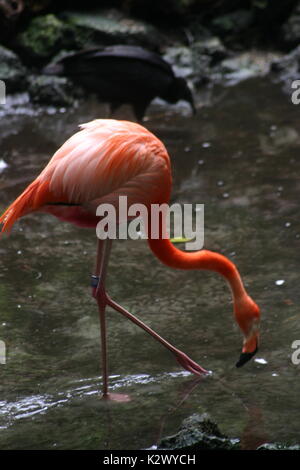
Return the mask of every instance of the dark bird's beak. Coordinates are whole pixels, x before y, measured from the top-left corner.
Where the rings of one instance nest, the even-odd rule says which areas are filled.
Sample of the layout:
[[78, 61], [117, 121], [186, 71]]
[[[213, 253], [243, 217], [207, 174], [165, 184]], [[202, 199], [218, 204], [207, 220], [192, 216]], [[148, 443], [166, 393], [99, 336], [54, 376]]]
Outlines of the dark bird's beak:
[[258, 350], [258, 346], [256, 342], [256, 347], [254, 351], [252, 352], [242, 352], [238, 361], [236, 364], [237, 369], [238, 368], [241, 367], [246, 363], [256, 354]]

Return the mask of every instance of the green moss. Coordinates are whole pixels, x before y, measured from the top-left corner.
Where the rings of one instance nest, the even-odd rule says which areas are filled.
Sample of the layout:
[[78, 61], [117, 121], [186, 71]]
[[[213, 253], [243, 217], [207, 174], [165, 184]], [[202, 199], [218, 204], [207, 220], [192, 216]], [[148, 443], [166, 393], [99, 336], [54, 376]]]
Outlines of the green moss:
[[47, 58], [55, 54], [58, 50], [72, 39], [72, 32], [69, 26], [52, 14], [48, 14], [46, 15], [34, 18], [30, 23], [27, 29], [19, 35], [18, 40], [20, 46], [26, 50], [30, 55], [42, 58]]

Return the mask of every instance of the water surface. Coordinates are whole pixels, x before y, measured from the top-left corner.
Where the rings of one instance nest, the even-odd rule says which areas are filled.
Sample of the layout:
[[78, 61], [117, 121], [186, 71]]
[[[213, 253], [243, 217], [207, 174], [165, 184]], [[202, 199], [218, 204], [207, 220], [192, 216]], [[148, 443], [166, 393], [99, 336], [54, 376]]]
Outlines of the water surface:
[[[93, 230], [81, 230], [43, 214], [28, 215], [16, 225], [10, 238], [3, 238], [0, 243], [0, 337], [7, 346], [7, 363], [0, 366], [0, 449], [139, 449], [154, 446], [162, 435], [176, 432], [183, 419], [193, 413], [208, 412], [226, 435], [241, 439], [244, 448], [253, 448], [265, 441], [300, 442], [299, 367], [291, 362], [292, 342], [299, 339], [299, 253], [300, 243], [299, 198], [300, 143], [299, 110], [279, 88], [265, 79], [246, 81], [236, 87], [213, 89], [209, 105], [200, 107], [198, 115], [189, 119], [187, 110], [151, 106], [145, 125], [165, 142], [172, 160], [174, 177], [173, 202], [205, 203], [205, 247], [223, 253], [238, 265], [249, 292], [262, 308], [261, 345], [256, 359], [240, 369], [234, 368], [241, 349], [242, 337], [233, 320], [230, 293], [222, 278], [213, 273], [171, 271], [153, 257], [145, 241], [119, 241], [114, 243], [109, 270], [108, 289], [112, 297], [139, 317], [213, 373], [201, 381], [179, 367], [171, 355], [145, 333], [113, 311], [108, 311], [110, 384], [113, 391], [130, 394], [130, 403], [108, 403], [100, 400], [101, 379], [98, 313], [89, 289], [89, 277], [93, 269], [96, 240]], [[5, 208], [40, 171], [58, 146], [77, 129], [77, 125], [97, 117], [105, 117], [105, 107], [90, 100], [75, 110], [38, 110], [25, 103], [1, 118], [0, 167], [1, 210]]]

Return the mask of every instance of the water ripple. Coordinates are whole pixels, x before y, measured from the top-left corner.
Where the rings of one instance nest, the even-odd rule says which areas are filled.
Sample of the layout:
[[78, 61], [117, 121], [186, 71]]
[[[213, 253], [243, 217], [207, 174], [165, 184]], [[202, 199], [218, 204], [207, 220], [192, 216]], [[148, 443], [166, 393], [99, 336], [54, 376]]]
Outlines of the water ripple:
[[[74, 386], [62, 392], [55, 394], [35, 395], [23, 397], [17, 401], [0, 401], [0, 421], [1, 419], [0, 430], [5, 429], [12, 425], [14, 421], [34, 416], [34, 415], [46, 413], [49, 409], [67, 403], [71, 404], [72, 400], [79, 397], [80, 398], [93, 395], [98, 395], [101, 387], [102, 383], [99, 377], [91, 377], [72, 382], [70, 383], [81, 384], [78, 386]], [[110, 389], [113, 390], [129, 387], [135, 385], [146, 385], [152, 383], [160, 383], [168, 378], [173, 379], [185, 377], [191, 375], [188, 371], [184, 371], [159, 374], [155, 377], [148, 374], [137, 374], [125, 376], [115, 375], [110, 376]]]

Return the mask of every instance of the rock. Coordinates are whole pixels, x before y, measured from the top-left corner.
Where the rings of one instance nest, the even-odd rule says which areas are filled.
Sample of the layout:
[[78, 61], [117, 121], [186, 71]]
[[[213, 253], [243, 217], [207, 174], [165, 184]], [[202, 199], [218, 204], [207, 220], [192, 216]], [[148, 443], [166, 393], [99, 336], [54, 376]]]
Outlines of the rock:
[[67, 78], [54, 76], [41, 75], [37, 76], [33, 75], [29, 77], [29, 85], [28, 89], [32, 102], [37, 103], [56, 106], [68, 106], [73, 104], [75, 99], [79, 96], [79, 91]]
[[268, 75], [271, 67], [271, 63], [279, 56], [271, 52], [262, 52], [254, 50], [242, 53], [230, 58], [223, 60], [220, 65], [216, 70], [216, 75], [220, 74], [216, 81], [220, 81], [225, 82], [229, 85], [234, 85], [246, 79]]
[[205, 413], [201, 415], [194, 414], [183, 421], [181, 428], [177, 434], [163, 438], [158, 445], [158, 449], [172, 449], [188, 451], [193, 450], [234, 450], [239, 448], [238, 441], [237, 439], [230, 439], [220, 432], [217, 425], [211, 420], [208, 414]]
[[293, 51], [286, 55], [273, 61], [271, 65], [271, 71], [273, 75], [280, 81], [284, 82], [284, 88], [291, 94], [291, 83], [295, 80], [299, 79], [300, 69], [300, 45], [293, 50]]
[[193, 61], [192, 52], [191, 48], [183, 46], [173, 46], [165, 49], [165, 52], [163, 57], [168, 63], [172, 65], [175, 75], [183, 77], [187, 79], [194, 76]]
[[211, 36], [193, 42], [190, 47], [180, 46], [168, 47], [165, 51], [164, 57], [172, 66], [176, 74], [177, 75], [193, 82], [196, 87], [210, 81], [213, 68], [217, 64], [225, 57], [227, 57], [227, 51], [219, 38]]
[[272, 62], [283, 55], [278, 53], [268, 52], [263, 52], [254, 50], [234, 55], [225, 48], [221, 40], [217, 37], [211, 37], [196, 41], [189, 47], [171, 47], [167, 48], [164, 58], [171, 63], [176, 74], [182, 76], [193, 84], [197, 88], [208, 82], [226, 85], [234, 85], [246, 79], [268, 75]]
[[255, 450], [298, 450], [299, 452], [300, 448], [300, 445], [298, 444], [294, 445], [290, 445], [279, 443], [264, 443]]
[[113, 10], [100, 10], [88, 12], [74, 12], [66, 13], [65, 17], [68, 23], [74, 28], [77, 41], [83, 47], [99, 45], [118, 44], [140, 45], [154, 50], [158, 49], [161, 44], [162, 37], [158, 30], [153, 26], [145, 22], [131, 18], [125, 16], [121, 11]]
[[284, 24], [281, 29], [282, 38], [285, 43], [289, 46], [291, 47], [295, 47], [299, 44], [300, 40], [300, 3], [298, 3], [298, 4], [294, 10], [290, 17]]
[[17, 38], [17, 45], [27, 58], [33, 60], [48, 60], [61, 49], [74, 47], [74, 31], [70, 26], [62, 21], [53, 14], [42, 15], [31, 20], [26, 30], [19, 34]]
[[236, 34], [241, 32], [245, 30], [250, 26], [253, 21], [254, 17], [252, 10], [240, 9], [228, 14], [214, 18], [211, 23], [212, 29], [223, 36], [230, 34]]
[[212, 36], [205, 39], [196, 41], [192, 46], [193, 50], [197, 50], [197, 52], [203, 55], [209, 56], [211, 59], [211, 65], [213, 65], [224, 59], [224, 58], [228, 56], [228, 53], [223, 43], [217, 36]]
[[193, 69], [197, 78], [196, 85], [200, 85], [211, 80], [213, 68], [223, 59], [228, 56], [228, 52], [219, 38], [213, 36], [202, 40], [199, 40], [192, 44]]
[[10, 50], [0, 45], [0, 79], [4, 81], [6, 86], [6, 93], [12, 93], [18, 91], [24, 90], [27, 84], [26, 75], [27, 71], [16, 54]]

